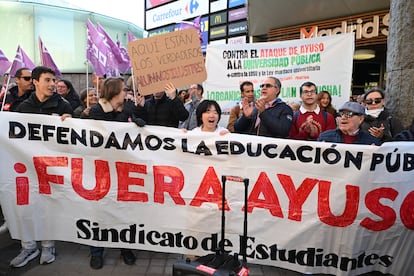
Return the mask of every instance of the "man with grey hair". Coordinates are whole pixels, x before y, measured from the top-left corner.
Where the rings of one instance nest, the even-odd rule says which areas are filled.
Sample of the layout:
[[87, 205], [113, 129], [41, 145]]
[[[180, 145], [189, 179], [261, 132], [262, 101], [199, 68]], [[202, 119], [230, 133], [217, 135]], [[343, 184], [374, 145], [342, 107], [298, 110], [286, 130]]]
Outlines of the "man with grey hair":
[[354, 144], [381, 145], [381, 143], [379, 139], [366, 133], [361, 130], [361, 125], [364, 120], [365, 108], [360, 104], [356, 102], [347, 102], [340, 107], [338, 112], [339, 116], [337, 120], [338, 128], [334, 130], [329, 130], [322, 132], [317, 140], [320, 141], [337, 143]]

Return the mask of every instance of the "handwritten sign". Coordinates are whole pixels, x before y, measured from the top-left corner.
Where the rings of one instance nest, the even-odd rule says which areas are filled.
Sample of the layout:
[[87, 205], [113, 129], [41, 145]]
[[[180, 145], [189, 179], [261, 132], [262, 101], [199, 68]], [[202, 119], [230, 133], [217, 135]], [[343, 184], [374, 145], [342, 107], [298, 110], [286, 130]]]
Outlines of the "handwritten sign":
[[185, 30], [169, 33], [131, 42], [127, 45], [136, 84], [141, 94], [146, 95], [158, 92], [163, 91], [166, 83], [172, 82], [176, 87], [180, 87], [195, 83], [199, 83], [205, 81], [207, 77], [203, 54], [201, 48], [199, 36], [196, 30], [191, 28]]

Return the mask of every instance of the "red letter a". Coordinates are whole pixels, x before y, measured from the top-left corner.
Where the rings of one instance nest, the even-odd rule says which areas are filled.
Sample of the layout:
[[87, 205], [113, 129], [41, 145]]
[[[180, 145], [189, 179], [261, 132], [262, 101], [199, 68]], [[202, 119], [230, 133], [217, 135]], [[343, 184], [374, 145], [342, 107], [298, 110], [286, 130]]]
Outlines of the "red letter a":
[[[221, 206], [222, 198], [222, 189], [221, 184], [213, 167], [209, 167], [204, 177], [203, 178], [199, 188], [195, 196], [189, 205], [194, 206], [201, 206], [202, 203], [207, 202], [216, 203], [221, 211], [222, 210]], [[230, 210], [226, 199], [225, 201], [225, 210]], [[213, 191], [213, 195], [208, 193], [210, 189]]]
[[[283, 215], [278, 198], [272, 184], [266, 174], [266, 173], [262, 172], [259, 177], [253, 188], [248, 200], [248, 212], [252, 212], [253, 208], [257, 207], [259, 208], [268, 209], [273, 216], [279, 217], [283, 218]], [[263, 194], [264, 199], [259, 199], [260, 194]]]

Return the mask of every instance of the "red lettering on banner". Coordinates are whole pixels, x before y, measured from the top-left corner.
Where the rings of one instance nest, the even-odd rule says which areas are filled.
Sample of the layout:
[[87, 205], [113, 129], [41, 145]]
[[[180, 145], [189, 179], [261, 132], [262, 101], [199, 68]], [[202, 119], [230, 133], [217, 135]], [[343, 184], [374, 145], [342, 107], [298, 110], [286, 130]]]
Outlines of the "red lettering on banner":
[[359, 187], [348, 185], [345, 186], [346, 192], [346, 198], [345, 209], [342, 215], [335, 216], [331, 211], [329, 197], [331, 182], [327, 181], [319, 180], [318, 206], [318, 214], [321, 221], [328, 225], [338, 227], [343, 227], [351, 225], [356, 219], [359, 205], [360, 191]]
[[[16, 201], [17, 205], [25, 205], [29, 204], [29, 181], [27, 176], [23, 176], [25, 177], [16, 177], [16, 182], [15, 180], [16, 186]], [[16, 172], [21, 174], [26, 172], [27, 170], [26, 166], [24, 164], [20, 163], [15, 163], [14, 168]]]
[[[197, 192], [190, 204], [192, 206], [201, 206], [204, 202], [216, 203], [221, 211], [222, 209], [221, 203], [222, 201], [222, 187], [219, 179], [213, 167], [209, 167], [204, 176]], [[230, 210], [226, 199], [224, 203], [225, 205], [225, 210]], [[209, 194], [210, 188], [213, 192], [213, 194]]]
[[117, 200], [122, 201], [131, 201], [144, 202], [148, 202], [148, 194], [143, 192], [134, 192], [128, 190], [130, 185], [144, 186], [144, 181], [142, 178], [138, 178], [130, 177], [130, 172], [136, 173], [147, 174], [147, 169], [146, 165], [142, 165], [138, 164], [121, 162], [116, 162], [117, 173], [118, 177], [118, 191]]
[[301, 221], [302, 215], [302, 206], [305, 201], [309, 196], [309, 195], [315, 186], [319, 181], [318, 179], [314, 179], [306, 178], [298, 188], [299, 189], [295, 189], [295, 186], [290, 176], [286, 175], [278, 174], [278, 177], [289, 199], [289, 209], [288, 218], [292, 220]]
[[68, 167], [68, 157], [50, 157], [42, 156], [40, 157], [33, 157], [34, 165], [38, 177], [39, 187], [39, 194], [51, 194], [51, 188], [49, 183], [51, 182], [55, 184], [59, 184], [64, 185], [64, 177], [60, 175], [53, 175], [47, 173], [47, 167]]
[[[185, 205], [185, 200], [181, 197], [180, 192], [184, 187], [184, 176], [181, 170], [175, 167], [169, 166], [153, 166], [154, 178], [154, 202], [164, 203], [164, 194], [165, 192], [169, 193], [174, 202], [179, 205]], [[166, 182], [166, 177], [172, 180], [170, 182]]]
[[410, 230], [414, 230], [414, 191], [411, 191], [405, 198], [401, 205], [400, 211], [400, 215], [402, 223]]
[[[266, 173], [261, 172], [250, 193], [248, 200], [248, 212], [252, 213], [254, 208], [267, 209], [273, 217], [284, 217], [282, 210], [288, 209], [288, 219], [294, 221], [302, 221], [303, 206], [313, 190], [318, 186], [317, 207], [318, 218], [321, 222], [332, 227], [345, 227], [355, 223], [359, 210], [360, 196], [360, 186], [345, 185], [345, 195], [344, 211], [339, 215], [333, 213], [331, 208], [330, 195], [332, 182], [318, 179], [306, 178], [300, 185], [296, 185], [289, 175], [280, 174], [276, 175], [289, 201], [289, 207], [281, 206], [274, 186]], [[109, 161], [95, 160], [95, 187], [91, 189], [86, 189], [83, 184], [83, 158], [71, 158], [71, 183], [74, 191], [81, 197], [87, 200], [99, 200], [107, 196], [111, 187], [111, 175]], [[360, 226], [372, 231], [382, 231], [390, 228], [395, 224], [397, 217], [395, 206], [387, 206], [381, 203], [382, 198], [394, 201], [398, 195], [398, 191], [392, 188], [382, 187], [365, 193], [365, 207], [373, 214], [381, 218], [376, 220], [366, 217], [361, 220]], [[166, 192], [170, 195], [175, 204], [180, 205], [188, 204], [181, 195], [185, 185], [185, 177], [179, 168], [171, 166], [153, 166], [154, 184], [154, 202], [164, 204]], [[135, 174], [147, 174], [147, 166], [142, 164], [115, 162], [117, 177], [117, 201], [124, 201], [149, 202], [149, 196], [147, 192], [129, 191], [132, 185], [145, 187], [144, 178], [131, 177]], [[34, 165], [37, 175], [40, 194], [51, 194], [51, 183], [64, 185], [64, 175], [49, 174], [50, 167], [68, 167], [69, 158], [60, 156], [51, 157], [39, 156], [33, 158]], [[221, 211], [222, 187], [214, 167], [209, 167], [205, 173], [194, 197], [189, 204], [198, 207], [205, 203], [215, 203]], [[409, 229], [414, 230], [414, 191], [411, 191], [404, 199], [400, 207], [400, 216], [402, 224]], [[23, 175], [15, 177], [17, 205], [29, 205], [29, 178]], [[16, 163], [14, 169], [17, 174], [24, 174], [27, 170], [23, 163]], [[227, 200], [225, 200], [224, 210], [230, 210]], [[189, 183], [190, 186], [198, 183]]]
[[396, 219], [396, 214], [394, 210], [390, 207], [384, 205], [380, 203], [381, 198], [386, 198], [394, 201], [398, 194], [397, 190], [390, 188], [380, 188], [375, 190], [368, 192], [365, 198], [365, 204], [368, 209], [374, 214], [384, 219], [380, 221], [374, 220], [370, 218], [365, 218], [361, 221], [360, 225], [370, 230], [375, 231], [380, 231], [385, 230], [391, 227], [395, 223]]
[[[255, 184], [249, 196], [248, 201], [248, 212], [252, 212], [255, 207], [259, 208], [268, 209], [270, 213], [274, 216], [283, 218], [283, 215], [278, 198], [276, 193], [271, 182], [265, 172], [261, 172], [258, 179]], [[262, 193], [264, 199], [260, 199], [259, 197]]]
[[80, 196], [88, 200], [99, 200], [105, 197], [109, 191], [111, 185], [110, 180], [109, 165], [107, 161], [99, 160], [95, 160], [95, 182], [96, 184], [94, 188], [89, 190], [84, 188], [82, 179], [83, 171], [83, 158], [73, 158], [71, 161], [72, 170], [71, 171], [71, 178], [72, 186], [75, 192]]

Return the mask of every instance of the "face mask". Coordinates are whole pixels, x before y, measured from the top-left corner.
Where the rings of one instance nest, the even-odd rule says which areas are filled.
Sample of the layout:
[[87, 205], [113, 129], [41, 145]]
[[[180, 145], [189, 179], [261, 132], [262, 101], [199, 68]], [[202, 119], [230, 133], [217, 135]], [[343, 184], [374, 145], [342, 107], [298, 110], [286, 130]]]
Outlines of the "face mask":
[[365, 109], [365, 112], [366, 114], [371, 116], [375, 118], [379, 118], [378, 117], [380, 114], [384, 109], [385, 108], [381, 108], [379, 109], [373, 109], [371, 110]]

